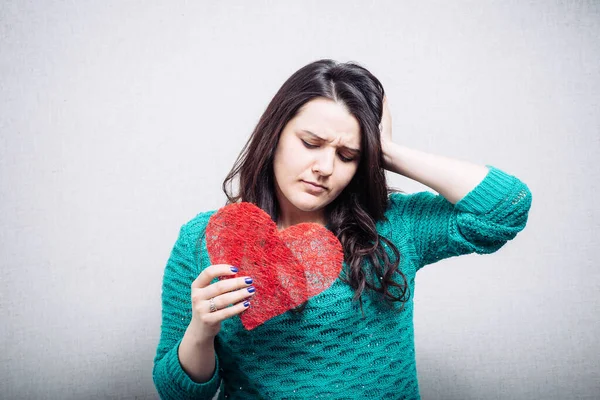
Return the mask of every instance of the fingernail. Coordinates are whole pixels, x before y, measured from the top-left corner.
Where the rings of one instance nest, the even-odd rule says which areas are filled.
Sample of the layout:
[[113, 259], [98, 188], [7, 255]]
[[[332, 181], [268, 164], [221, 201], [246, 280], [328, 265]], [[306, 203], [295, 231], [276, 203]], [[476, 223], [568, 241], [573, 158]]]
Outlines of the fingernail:
[[251, 286], [252, 287], [247, 288], [248, 292], [252, 293], [255, 292], [255, 288]]
[[244, 307], [249, 307], [250, 305], [251, 304], [247, 301], [246, 301], [243, 303]]
[[253, 281], [253, 279], [251, 278], [246, 278], [245, 281], [246, 284], [251, 284]]
[[229, 268], [231, 269], [231, 271], [235, 273], [238, 272], [238, 268], [234, 267]]

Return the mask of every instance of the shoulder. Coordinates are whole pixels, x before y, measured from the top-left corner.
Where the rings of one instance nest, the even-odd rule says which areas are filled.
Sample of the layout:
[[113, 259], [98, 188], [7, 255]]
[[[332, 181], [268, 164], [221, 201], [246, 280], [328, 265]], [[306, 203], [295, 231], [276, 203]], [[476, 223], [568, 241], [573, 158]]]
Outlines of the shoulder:
[[387, 212], [395, 208], [408, 206], [415, 202], [426, 201], [434, 199], [437, 195], [435, 193], [428, 191], [423, 191], [414, 193], [390, 192], [388, 195], [388, 207]]
[[413, 219], [418, 217], [423, 205], [435, 200], [436, 194], [427, 191], [414, 193], [407, 193], [396, 191], [390, 191], [388, 194], [388, 199], [383, 221], [379, 221], [378, 225], [380, 234], [392, 234], [396, 236], [408, 233], [411, 224]]
[[415, 233], [415, 227], [422, 225], [433, 226], [439, 224], [443, 225], [447, 222], [442, 218], [450, 217], [454, 211], [453, 205], [442, 196], [433, 192], [427, 191], [412, 193], [391, 192], [388, 196], [388, 204], [384, 215], [390, 229], [397, 235], [412, 237]]
[[452, 205], [440, 195], [429, 191], [420, 191], [422, 192], [411, 193], [391, 192], [388, 196], [388, 204], [385, 214], [388, 219], [395, 219], [418, 218], [424, 210], [424, 207], [430, 205], [438, 203], [440, 205]]
[[211, 210], [209, 211], [204, 211], [199, 213], [194, 217], [185, 222], [181, 228], [181, 234], [190, 242], [196, 242], [199, 238], [203, 237], [206, 229], [206, 227], [210, 218], [217, 210]]

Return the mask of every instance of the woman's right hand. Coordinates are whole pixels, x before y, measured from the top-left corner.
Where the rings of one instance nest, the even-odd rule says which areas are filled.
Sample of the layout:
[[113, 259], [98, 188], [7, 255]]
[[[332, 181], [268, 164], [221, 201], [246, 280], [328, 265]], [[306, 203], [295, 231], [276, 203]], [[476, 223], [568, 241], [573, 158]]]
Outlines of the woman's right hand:
[[[188, 328], [192, 330], [199, 341], [211, 340], [219, 333], [222, 321], [242, 313], [250, 306], [249, 298], [255, 294], [255, 289], [252, 285], [252, 278], [247, 276], [220, 280], [212, 284], [210, 283], [214, 278], [235, 276], [238, 271], [235, 267], [225, 264], [216, 264], [208, 267], [201, 272], [191, 285], [192, 319]], [[211, 312], [211, 300], [217, 310]]]

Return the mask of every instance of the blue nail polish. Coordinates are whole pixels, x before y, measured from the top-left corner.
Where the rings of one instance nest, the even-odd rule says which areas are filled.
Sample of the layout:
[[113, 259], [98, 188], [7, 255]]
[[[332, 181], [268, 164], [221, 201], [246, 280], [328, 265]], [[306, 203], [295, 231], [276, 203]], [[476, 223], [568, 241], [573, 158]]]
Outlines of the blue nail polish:
[[253, 279], [251, 278], [246, 278], [245, 281], [246, 284], [251, 284], [253, 281]]
[[246, 301], [242, 304], [246, 307], [249, 307], [250, 305], [251, 304], [247, 301]]
[[252, 293], [255, 292], [256, 289], [255, 288], [251, 286], [252, 287], [247, 288], [248, 292]]
[[231, 269], [231, 271], [235, 273], [238, 272], [238, 268], [234, 267], [229, 268]]

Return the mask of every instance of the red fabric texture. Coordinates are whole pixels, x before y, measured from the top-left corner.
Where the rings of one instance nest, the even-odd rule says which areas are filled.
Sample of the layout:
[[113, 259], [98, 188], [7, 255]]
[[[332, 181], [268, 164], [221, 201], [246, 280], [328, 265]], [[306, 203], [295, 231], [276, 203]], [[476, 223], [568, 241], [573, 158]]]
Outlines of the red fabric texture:
[[329, 288], [341, 272], [343, 259], [343, 250], [340, 242], [328, 229], [316, 223], [300, 223], [279, 232], [276, 225], [268, 214], [253, 204], [242, 202], [225, 206], [212, 215], [206, 228], [206, 241], [211, 264], [230, 264], [240, 269], [236, 276], [251, 276], [257, 293], [250, 299], [251, 306], [240, 315], [242, 323], [247, 330], [253, 329], [268, 320], [298, 306], [310, 298]]

